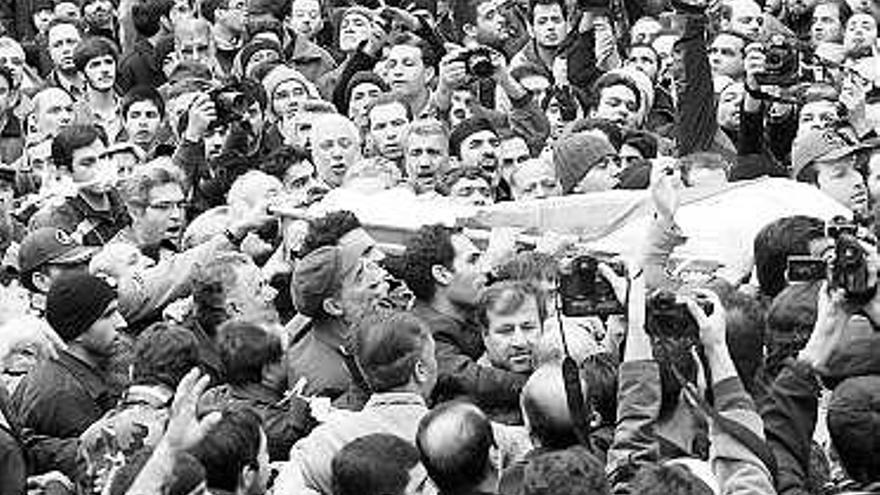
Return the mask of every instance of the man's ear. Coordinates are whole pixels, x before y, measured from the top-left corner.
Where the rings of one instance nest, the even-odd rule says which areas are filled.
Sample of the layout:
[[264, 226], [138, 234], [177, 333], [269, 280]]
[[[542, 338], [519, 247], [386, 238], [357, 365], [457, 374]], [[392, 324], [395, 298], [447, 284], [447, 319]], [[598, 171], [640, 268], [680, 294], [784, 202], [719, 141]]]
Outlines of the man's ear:
[[416, 383], [422, 384], [426, 382], [428, 378], [428, 372], [427, 368], [421, 359], [418, 359], [415, 364], [413, 371], [413, 373]]
[[327, 298], [323, 300], [322, 305], [323, 309], [328, 315], [337, 317], [341, 317], [343, 314], [343, 310], [341, 305], [339, 301], [335, 298]]
[[241, 471], [239, 475], [239, 487], [243, 489], [243, 493], [246, 493], [254, 486], [256, 478], [258, 475], [258, 471], [255, 467], [250, 465], [245, 465], [247, 466], [242, 467]]
[[46, 294], [48, 293], [51, 283], [49, 277], [45, 274], [39, 271], [35, 271], [35, 272], [31, 274], [31, 282], [41, 293]]
[[450, 284], [452, 279], [452, 275], [451, 271], [447, 268], [441, 265], [433, 265], [431, 269], [432, 277], [436, 283], [440, 284], [445, 286]]
[[464, 33], [465, 37], [471, 38], [475, 38], [477, 30], [476, 25], [468, 23], [462, 26], [462, 32]]

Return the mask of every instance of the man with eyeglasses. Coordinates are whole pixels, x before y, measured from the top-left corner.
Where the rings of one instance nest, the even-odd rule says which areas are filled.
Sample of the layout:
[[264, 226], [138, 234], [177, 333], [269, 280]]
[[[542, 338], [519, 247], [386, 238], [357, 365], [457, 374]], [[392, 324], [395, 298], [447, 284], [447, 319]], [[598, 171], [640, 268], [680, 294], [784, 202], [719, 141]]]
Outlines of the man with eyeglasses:
[[244, 212], [229, 222], [227, 228], [198, 245], [186, 250], [180, 250], [180, 241], [184, 228], [185, 209], [184, 180], [183, 172], [167, 158], [160, 158], [142, 166], [121, 185], [121, 193], [131, 217], [131, 225], [120, 231], [94, 259], [90, 267], [92, 272], [113, 279], [119, 294], [120, 311], [133, 330], [137, 331], [160, 319], [162, 311], [172, 301], [188, 295], [197, 266], [205, 264], [222, 252], [236, 250], [248, 234], [264, 226], [272, 217], [258, 211]]

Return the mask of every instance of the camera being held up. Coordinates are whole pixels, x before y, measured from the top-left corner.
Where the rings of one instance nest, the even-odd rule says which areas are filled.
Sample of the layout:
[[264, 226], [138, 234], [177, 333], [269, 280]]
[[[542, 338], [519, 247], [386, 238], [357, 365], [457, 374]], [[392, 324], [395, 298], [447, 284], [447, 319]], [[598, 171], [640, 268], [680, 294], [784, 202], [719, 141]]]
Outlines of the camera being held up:
[[[590, 255], [581, 255], [561, 264], [559, 284], [559, 294], [562, 314], [569, 317], [594, 316], [607, 316], [617, 314], [625, 314], [625, 308], [617, 298], [611, 285], [605, 278], [598, 269], [600, 260]], [[625, 266], [620, 263], [603, 261], [622, 277], [625, 273]]]
[[487, 79], [492, 77], [495, 71], [495, 66], [493, 63], [493, 51], [487, 47], [481, 46], [477, 46], [463, 51], [453, 60], [465, 63], [466, 73], [470, 76], [481, 79]]
[[782, 87], [791, 87], [799, 83], [800, 77], [800, 62], [802, 51], [798, 45], [781, 35], [775, 35], [762, 45], [765, 58], [765, 70], [756, 76], [757, 84]]
[[871, 284], [869, 278], [868, 253], [859, 238], [857, 225], [841, 217], [836, 217], [826, 224], [826, 236], [833, 241], [833, 250], [828, 257], [790, 256], [787, 261], [787, 279], [791, 282], [806, 282], [822, 280], [828, 280], [829, 287], [843, 289], [849, 299], [856, 301], [866, 301], [873, 297], [876, 291], [876, 284]]
[[246, 97], [242, 92], [226, 87], [221, 87], [212, 90], [208, 93], [215, 107], [216, 115], [218, 123], [227, 124], [247, 120], [248, 104]]
[[[657, 338], [670, 338], [683, 339], [695, 344], [700, 342], [699, 326], [690, 311], [686, 303], [674, 292], [666, 290], [659, 290], [646, 300], [645, 330], [648, 335]], [[698, 295], [693, 298], [706, 315], [711, 315], [714, 311], [713, 303]]]

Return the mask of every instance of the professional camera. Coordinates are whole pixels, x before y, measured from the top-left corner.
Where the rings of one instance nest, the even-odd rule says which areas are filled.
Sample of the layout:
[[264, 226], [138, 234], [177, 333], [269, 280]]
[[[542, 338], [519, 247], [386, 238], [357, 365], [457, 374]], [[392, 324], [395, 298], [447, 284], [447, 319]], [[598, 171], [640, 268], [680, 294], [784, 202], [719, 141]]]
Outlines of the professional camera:
[[[646, 302], [645, 331], [650, 336], [664, 338], [676, 338], [690, 340], [694, 342], [699, 342], [699, 326], [685, 303], [673, 291], [661, 290], [652, 295]], [[697, 303], [707, 315], [711, 315], [714, 310], [713, 304], [704, 298], [694, 297]]]
[[228, 123], [245, 120], [248, 112], [248, 104], [247, 100], [242, 92], [224, 87], [212, 90], [208, 93], [215, 107], [217, 122]]
[[494, 65], [492, 61], [492, 52], [490, 48], [479, 46], [462, 51], [455, 60], [460, 61], [465, 63], [466, 70], [467, 74], [482, 79], [491, 78], [495, 71]]
[[773, 36], [764, 44], [763, 49], [765, 57], [765, 69], [763, 73], [757, 75], [756, 79], [759, 84], [783, 87], [790, 87], [796, 85], [799, 81], [799, 48], [782, 36]]
[[[617, 298], [611, 285], [601, 274], [598, 269], [599, 260], [589, 255], [583, 255], [575, 258], [568, 263], [563, 263], [559, 281], [559, 295], [561, 299], [562, 314], [571, 317], [591, 316], [595, 315], [602, 316], [625, 313], [625, 309]], [[604, 262], [618, 274], [622, 276], [626, 273], [622, 263]]]
[[834, 240], [834, 255], [829, 263], [823, 258], [807, 256], [790, 256], [787, 260], [787, 279], [791, 282], [796, 282], [828, 280], [830, 288], [842, 288], [848, 297], [857, 300], [873, 297], [877, 286], [869, 285], [868, 276], [868, 255], [857, 236], [858, 229], [856, 225], [838, 217], [826, 224], [826, 236]]

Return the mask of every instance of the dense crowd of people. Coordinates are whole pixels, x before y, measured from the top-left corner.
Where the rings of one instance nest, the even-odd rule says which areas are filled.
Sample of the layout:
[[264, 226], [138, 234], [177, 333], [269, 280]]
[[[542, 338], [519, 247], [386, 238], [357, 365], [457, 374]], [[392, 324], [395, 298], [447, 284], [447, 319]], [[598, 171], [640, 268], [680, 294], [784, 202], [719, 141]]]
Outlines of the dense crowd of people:
[[[880, 493], [880, 313], [878, 235], [880, 231], [880, 1], [858, 0], [6, 0], [0, 11], [0, 494], [186, 494], [463, 495]], [[682, 260], [679, 248], [699, 233], [680, 227], [682, 198], [707, 198], [769, 182], [797, 186], [812, 207], [823, 201], [837, 209], [820, 218], [787, 213], [724, 248], [742, 252], [749, 266], [724, 271], [724, 258]], [[429, 221], [414, 230], [408, 214], [485, 211], [509, 205], [539, 220], [545, 204], [566, 204], [572, 221], [617, 223], [611, 198], [640, 197], [649, 208], [640, 245], [611, 253], [594, 253], [577, 233], [500, 228], [479, 234], [473, 222]], [[373, 208], [402, 219], [394, 242], [356, 212]], [[721, 219], [707, 202], [696, 214]]]

